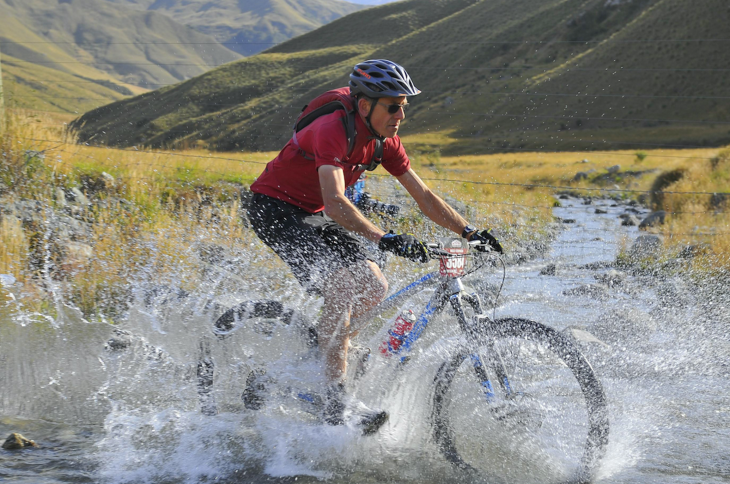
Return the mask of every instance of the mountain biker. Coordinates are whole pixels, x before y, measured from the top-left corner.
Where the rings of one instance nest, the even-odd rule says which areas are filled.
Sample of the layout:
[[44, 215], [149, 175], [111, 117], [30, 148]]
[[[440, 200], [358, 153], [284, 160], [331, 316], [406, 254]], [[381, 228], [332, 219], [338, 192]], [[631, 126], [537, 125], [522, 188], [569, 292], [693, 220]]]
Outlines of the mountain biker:
[[[503, 251], [496, 239], [485, 230], [479, 231], [427, 187], [414, 171], [397, 134], [405, 115], [408, 97], [420, 94], [404, 68], [394, 62], [380, 59], [358, 63], [350, 73], [348, 86], [338, 91], [351, 95], [356, 112], [355, 144], [349, 158], [347, 132], [342, 109], [320, 116], [294, 136], [251, 186], [254, 193], [248, 213], [252, 227], [259, 238], [289, 265], [294, 275], [307, 291], [324, 296], [323, 312], [317, 328], [320, 346], [324, 353], [325, 376], [329, 383], [325, 394], [324, 421], [331, 425], [342, 425], [345, 421], [344, 389], [351, 317], [363, 314], [383, 300], [388, 290], [388, 283], [355, 234], [377, 243], [380, 249], [423, 264], [429, 260], [425, 245], [412, 235], [387, 233], [362, 215], [345, 196], [346, 187], [355, 184], [373, 155], [377, 139], [383, 144], [382, 167], [396, 178], [417, 203], [421, 211], [434, 222], [466, 238], [486, 242], [498, 251]], [[355, 415], [364, 432], [378, 428], [387, 418], [387, 412], [368, 410]]]

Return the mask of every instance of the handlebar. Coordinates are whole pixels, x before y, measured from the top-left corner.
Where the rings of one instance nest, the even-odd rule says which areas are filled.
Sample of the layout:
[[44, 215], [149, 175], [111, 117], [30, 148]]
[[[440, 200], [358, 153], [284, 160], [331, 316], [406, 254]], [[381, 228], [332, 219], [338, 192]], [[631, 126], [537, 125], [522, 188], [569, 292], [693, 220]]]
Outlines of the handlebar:
[[369, 193], [363, 192], [356, 205], [360, 210], [366, 213], [373, 212], [390, 216], [397, 216], [400, 211], [400, 206], [396, 205], [383, 203], [373, 199]]
[[[430, 242], [425, 244], [431, 259], [448, 258], [455, 258], [464, 257], [469, 254], [457, 254], [451, 253], [441, 248], [441, 244], [434, 242]], [[475, 252], [470, 249], [473, 249], [481, 254], [486, 255], [494, 252], [489, 244], [478, 241], [468, 241], [469, 251], [473, 256]]]

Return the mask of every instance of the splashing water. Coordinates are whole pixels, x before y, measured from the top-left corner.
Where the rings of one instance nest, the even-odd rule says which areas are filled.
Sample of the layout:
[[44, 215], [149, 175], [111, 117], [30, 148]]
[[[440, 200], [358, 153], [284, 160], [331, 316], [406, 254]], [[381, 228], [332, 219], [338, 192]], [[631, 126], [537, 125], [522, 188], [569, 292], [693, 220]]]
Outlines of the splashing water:
[[[447, 318], [419, 343], [412, 363], [403, 369], [379, 358], [355, 387], [355, 398], [388, 410], [391, 418], [374, 437], [361, 437], [355, 428], [322, 426], [307, 405], [287, 397], [288, 388], [322, 389], [320, 360], [304, 345], [297, 345], [293, 328], [278, 328], [255, 344], [241, 333], [219, 342], [212, 334], [211, 325], [224, 310], [248, 299], [280, 299], [315, 320], [319, 305], [286, 282], [273, 291], [255, 281], [238, 281], [240, 290], [215, 297], [217, 284], [227, 274], [213, 271], [210, 284], [191, 295], [173, 288], [141, 287], [125, 320], [119, 326], [87, 322], [75, 309], [58, 302], [58, 317], [48, 320], [11, 308], [15, 281], [2, 279], [8, 303], [0, 312], [0, 434], [20, 431], [41, 444], [41, 448], [15, 453], [0, 450], [0, 480], [39, 483], [100, 482], [112, 484], [133, 483], [262, 482], [394, 482], [558, 482], [566, 475], [561, 455], [544, 452], [518, 453], [509, 473], [467, 475], [448, 464], [433, 443], [429, 424], [431, 382], [440, 363], [459, 341]], [[498, 302], [497, 316], [521, 316], [582, 336], [582, 346], [604, 386], [609, 400], [611, 428], [609, 447], [598, 474], [597, 482], [729, 482], [730, 468], [725, 452], [730, 448], [729, 314], [721, 280], [698, 283], [680, 276], [616, 273], [612, 268], [622, 236], [636, 237], [634, 230], [620, 227], [616, 217], [623, 208], [600, 202], [608, 214], [594, 214], [595, 205], [582, 209], [575, 199], [555, 213], [577, 219], [560, 233], [547, 257], [508, 268], [506, 286]], [[196, 372], [202, 342], [207, 342], [216, 365], [215, 396], [220, 413], [209, 417], [200, 413]], [[244, 409], [240, 396], [250, 369], [266, 366], [267, 381], [277, 389], [258, 412]], [[359, 342], [377, 348], [380, 334], [372, 327], [362, 335]], [[470, 282], [489, 289], [500, 277], [486, 272]], [[480, 436], [498, 456], [503, 450], [495, 433]], [[553, 273], [543, 270], [554, 263]]]

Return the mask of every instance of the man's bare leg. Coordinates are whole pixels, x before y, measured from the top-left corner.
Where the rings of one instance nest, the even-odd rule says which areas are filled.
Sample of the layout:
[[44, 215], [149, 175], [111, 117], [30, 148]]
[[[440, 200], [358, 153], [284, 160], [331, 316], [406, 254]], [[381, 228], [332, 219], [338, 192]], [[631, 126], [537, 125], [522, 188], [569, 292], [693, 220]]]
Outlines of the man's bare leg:
[[331, 274], [323, 288], [325, 301], [322, 316], [319, 325], [320, 348], [324, 351], [325, 363], [325, 374], [329, 383], [338, 383], [344, 380], [347, 368], [347, 350], [350, 336], [349, 323], [351, 315], [356, 315], [362, 314], [381, 302], [387, 292], [387, 282], [376, 264], [370, 261], [366, 261], [359, 265]]

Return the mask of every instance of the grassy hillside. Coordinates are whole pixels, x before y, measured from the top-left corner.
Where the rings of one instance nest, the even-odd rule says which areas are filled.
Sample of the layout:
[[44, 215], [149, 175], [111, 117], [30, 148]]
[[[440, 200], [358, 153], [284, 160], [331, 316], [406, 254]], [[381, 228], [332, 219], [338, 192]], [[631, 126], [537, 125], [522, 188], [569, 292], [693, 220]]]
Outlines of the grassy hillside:
[[610, 3], [603, 0], [406, 0], [358, 12], [243, 61], [228, 65], [181, 84], [89, 112], [74, 124], [81, 140], [118, 145], [181, 146], [204, 145], [211, 149], [275, 150], [281, 147], [300, 108], [323, 89], [344, 85], [349, 68], [362, 58], [390, 58], [405, 65], [423, 94], [412, 100], [412, 108], [401, 134], [439, 133], [439, 149], [451, 154], [517, 150], [568, 150], [644, 148], [665, 144], [684, 146], [730, 143], [728, 115], [730, 52], [727, 40], [703, 41], [698, 39], [725, 39], [729, 13], [723, 0], [709, 0], [697, 4], [676, 0], [636, 0]]
[[115, 3], [165, 14], [182, 24], [189, 26], [214, 38], [231, 50], [246, 56], [255, 54], [275, 44], [313, 30], [333, 20], [366, 7], [339, 0], [276, 0], [254, 1], [220, 0], [213, 2], [206, 0], [108, 0]]
[[169, 84], [198, 75], [208, 70], [211, 65], [218, 65], [240, 58], [236, 54], [216, 43], [214, 39], [191, 28], [181, 25], [164, 15], [153, 12], [142, 12], [114, 5], [104, 0], [78, 0], [56, 1], [34, 0], [0, 0], [0, 39], [3, 55], [15, 58], [17, 64], [26, 64], [26, 74], [34, 66], [53, 69], [63, 73], [96, 80], [139, 86], [157, 87], [161, 84]]
[[77, 114], [123, 98], [134, 93], [131, 89], [109, 80], [89, 78], [70, 74], [40, 65], [33, 65], [5, 55], [2, 60], [3, 85], [6, 105], [13, 108], [21, 108], [39, 111], [60, 112]]

